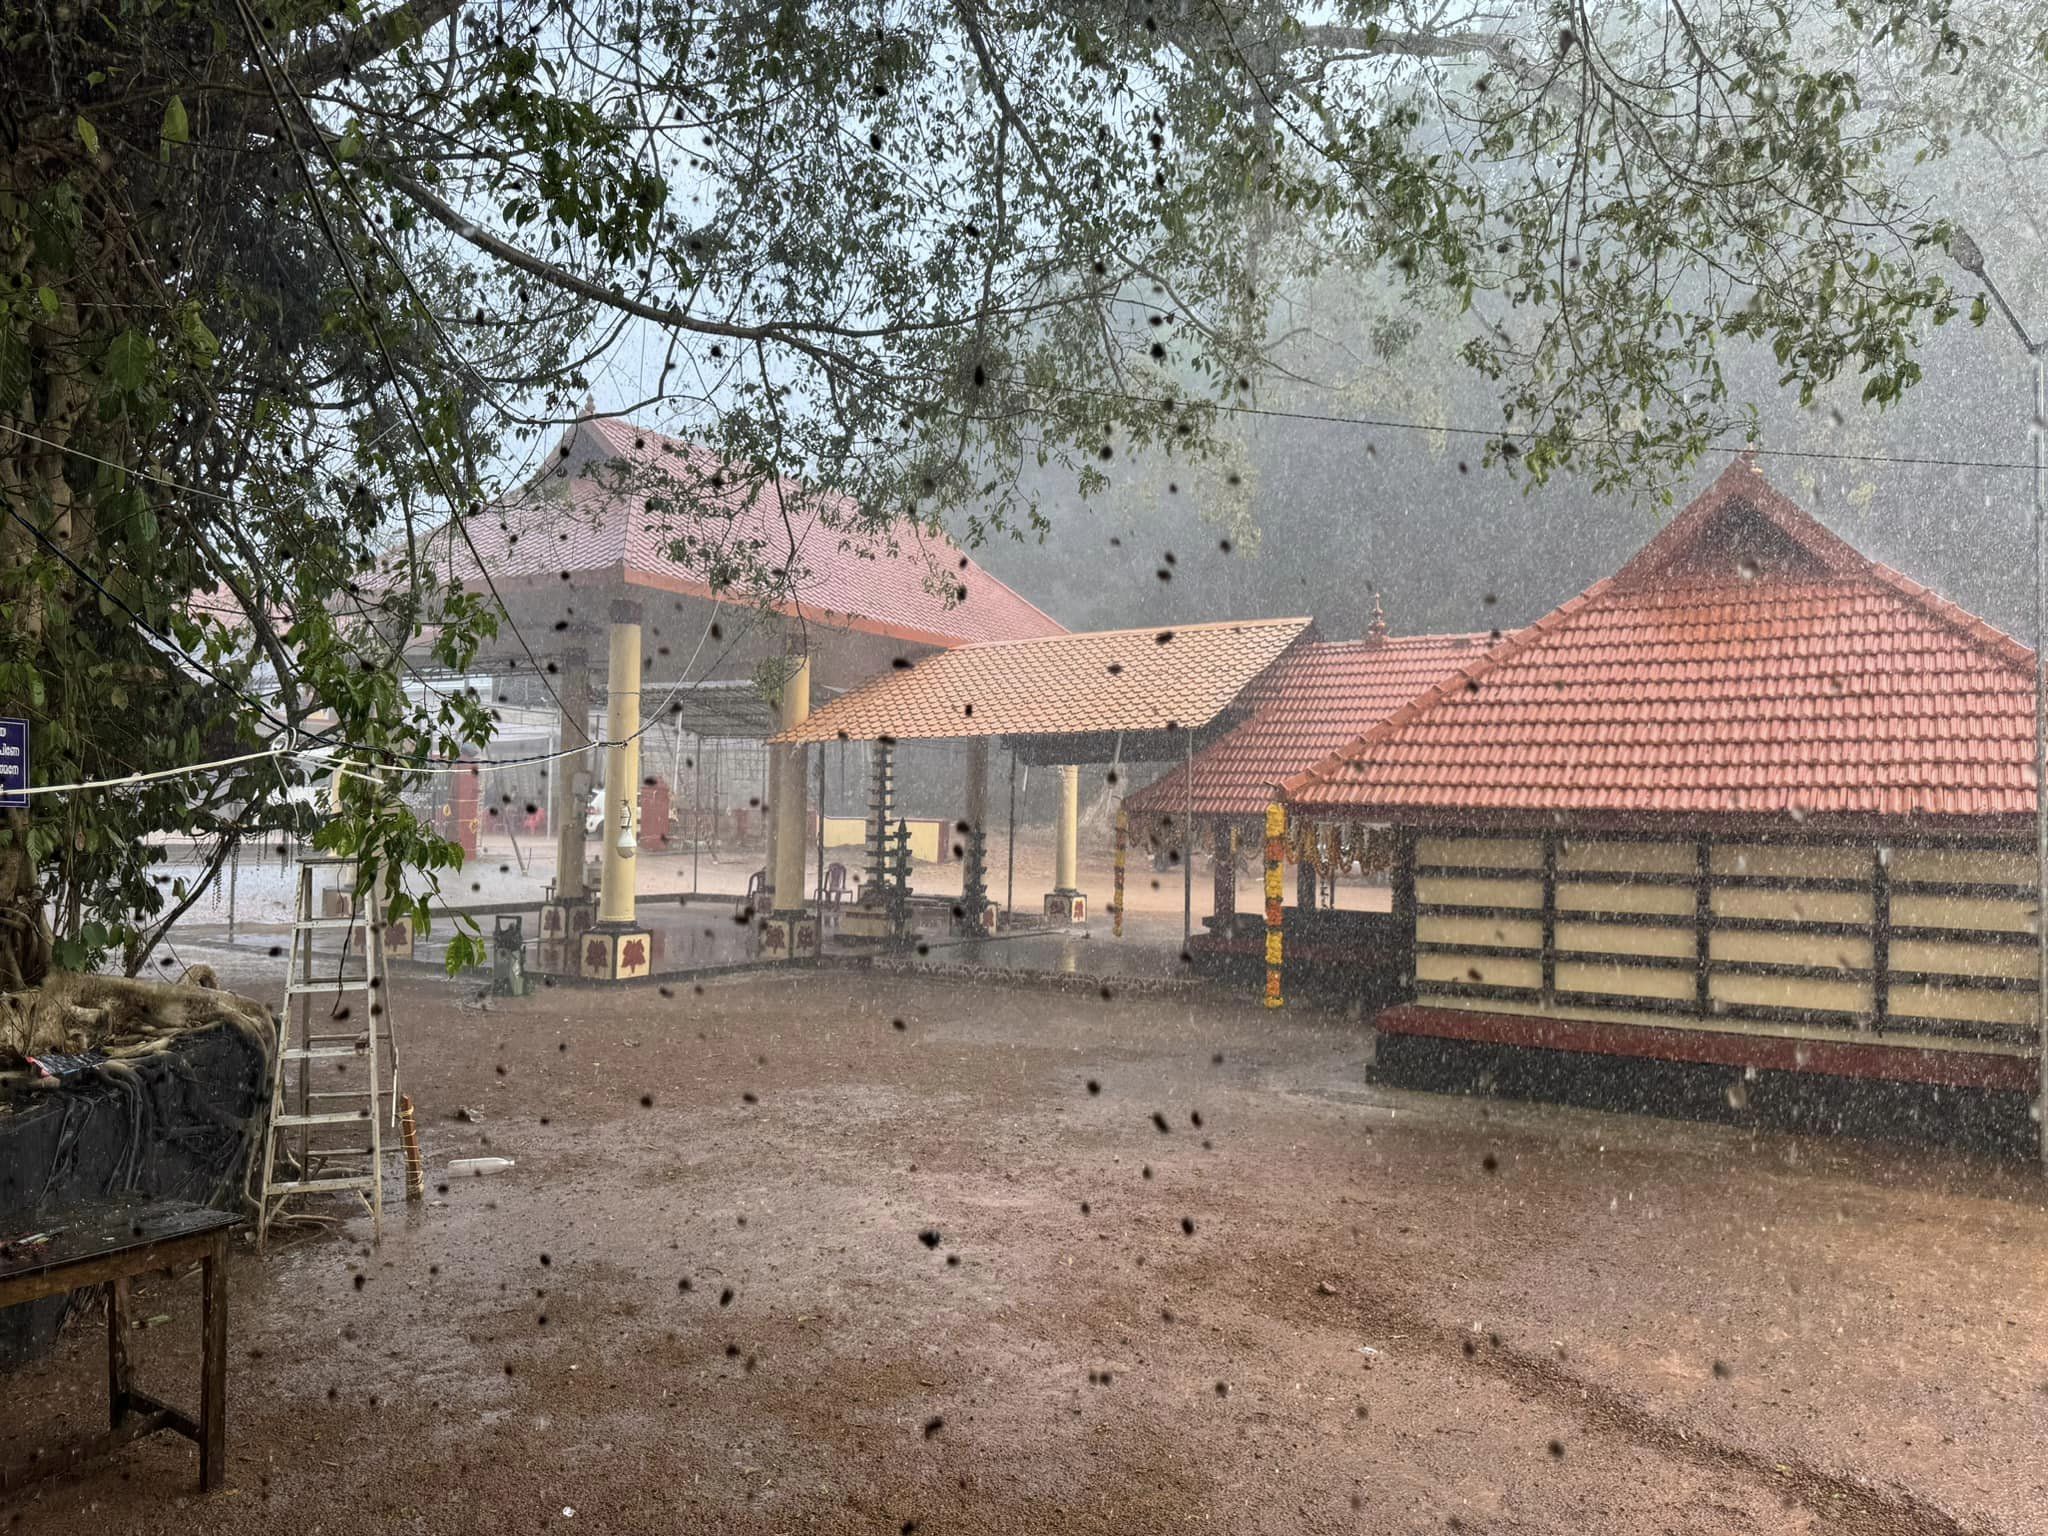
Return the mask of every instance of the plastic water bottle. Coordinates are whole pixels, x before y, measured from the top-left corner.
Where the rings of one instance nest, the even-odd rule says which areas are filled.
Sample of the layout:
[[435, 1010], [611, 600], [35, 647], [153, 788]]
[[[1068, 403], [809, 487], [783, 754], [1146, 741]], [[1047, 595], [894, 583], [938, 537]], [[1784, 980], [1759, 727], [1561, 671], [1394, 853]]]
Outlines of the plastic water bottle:
[[515, 1160], [507, 1157], [491, 1156], [452, 1160], [448, 1167], [449, 1174], [457, 1176], [480, 1176], [506, 1170], [515, 1166]]

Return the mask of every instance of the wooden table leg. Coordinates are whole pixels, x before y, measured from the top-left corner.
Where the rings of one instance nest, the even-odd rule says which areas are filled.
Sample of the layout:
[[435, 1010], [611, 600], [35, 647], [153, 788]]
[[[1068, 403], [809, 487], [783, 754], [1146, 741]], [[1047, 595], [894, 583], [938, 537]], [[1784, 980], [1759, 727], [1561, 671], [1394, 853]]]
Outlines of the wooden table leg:
[[209, 1491], [220, 1486], [225, 1477], [225, 1378], [227, 1343], [226, 1242], [218, 1238], [203, 1261], [203, 1373], [200, 1424], [201, 1490]]
[[124, 1276], [107, 1281], [104, 1288], [107, 1312], [108, 1340], [108, 1404], [110, 1429], [120, 1429], [129, 1412], [132, 1378], [127, 1348], [129, 1325], [129, 1279]]

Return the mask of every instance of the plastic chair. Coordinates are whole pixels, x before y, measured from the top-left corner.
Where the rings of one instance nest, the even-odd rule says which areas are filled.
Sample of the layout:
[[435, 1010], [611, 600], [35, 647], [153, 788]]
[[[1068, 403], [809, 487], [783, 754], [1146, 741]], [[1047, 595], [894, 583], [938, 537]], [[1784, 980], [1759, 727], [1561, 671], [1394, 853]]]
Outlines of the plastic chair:
[[851, 893], [847, 867], [843, 863], [833, 862], [828, 866], [823, 886], [823, 902], [835, 910], [848, 900]]

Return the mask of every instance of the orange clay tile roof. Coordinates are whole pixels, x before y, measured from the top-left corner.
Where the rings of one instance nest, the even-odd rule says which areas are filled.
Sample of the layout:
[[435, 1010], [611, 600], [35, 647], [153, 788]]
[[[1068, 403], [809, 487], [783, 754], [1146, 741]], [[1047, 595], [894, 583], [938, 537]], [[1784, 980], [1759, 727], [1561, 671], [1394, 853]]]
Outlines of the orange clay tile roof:
[[[948, 539], [905, 522], [887, 530], [848, 532], [852, 503], [787, 481], [773, 481], [752, 502], [719, 484], [719, 463], [709, 452], [619, 420], [584, 417], [575, 424], [547, 468], [510, 504], [469, 519], [466, 529], [494, 582], [502, 588], [584, 576], [745, 604], [770, 595], [774, 608], [832, 627], [882, 634], [915, 645], [941, 646], [1063, 633], [1063, 626], [984, 570]], [[778, 575], [769, 594], [724, 584], [714, 593], [711, 577], [727, 570], [765, 569]], [[712, 508], [686, 520], [658, 508], [689, 492]], [[458, 541], [451, 554], [456, 573], [475, 585], [476, 562]], [[448, 559], [451, 538], [444, 526], [432, 536], [435, 556]], [[671, 545], [687, 537], [686, 559], [671, 558]]]
[[[1262, 814], [1277, 786], [1349, 742], [1461, 666], [1478, 659], [1494, 636], [1480, 634], [1425, 635], [1304, 644], [1295, 648], [1252, 684], [1244, 697], [1252, 717], [1197, 752], [1193, 760], [1193, 815], [1252, 817]], [[1187, 769], [1180, 766], [1127, 798], [1124, 806], [1135, 815], [1184, 813], [1189, 809]]]
[[2033, 653], [2017, 641], [1898, 573], [1865, 558], [1775, 490], [1742, 458], [1618, 572], [1501, 644], [1284, 788], [1297, 805], [1393, 819], [1457, 816], [1714, 817], [2007, 819], [2032, 815]]
[[1308, 632], [1310, 619], [1293, 618], [1081, 633], [966, 646], [933, 654], [879, 676], [816, 710], [804, 725], [770, 739], [776, 742], [895, 739], [900, 740], [1200, 729], [1230, 707], [1248, 685]]

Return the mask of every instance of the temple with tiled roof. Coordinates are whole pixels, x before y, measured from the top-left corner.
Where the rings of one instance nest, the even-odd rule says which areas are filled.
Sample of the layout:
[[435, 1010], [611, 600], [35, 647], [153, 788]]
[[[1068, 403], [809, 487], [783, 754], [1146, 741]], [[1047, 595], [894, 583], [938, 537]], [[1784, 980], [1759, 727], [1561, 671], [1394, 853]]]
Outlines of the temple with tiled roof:
[[[1373, 616], [1360, 640], [1304, 642], [1291, 648], [1253, 681], [1243, 694], [1241, 722], [1126, 799], [1124, 807], [1137, 839], [1159, 848], [1211, 845], [1214, 886], [1208, 930], [1191, 943], [1191, 956], [1200, 967], [1219, 957], [1254, 955], [1265, 947], [1259, 921], [1240, 921], [1237, 909], [1238, 848], [1253, 839], [1277, 787], [1354, 739], [1459, 668], [1472, 662], [1499, 636], [1486, 633], [1393, 636], [1376, 597]], [[1313, 861], [1297, 862], [1297, 906], [1305, 912], [1330, 903], [1331, 893], [1320, 894]], [[1336, 964], [1339, 954], [1325, 941], [1320, 959]]]
[[479, 560], [500, 595], [610, 579], [653, 598], [672, 595], [769, 610], [812, 624], [924, 649], [1059, 634], [1065, 627], [983, 569], [946, 536], [906, 520], [882, 527], [860, 518], [847, 499], [781, 478], [760, 483], [729, 476], [707, 450], [617, 419], [587, 414], [573, 424], [547, 464], [508, 503], [466, 521], [463, 540], [437, 529], [429, 548], [467, 582], [480, 584]]
[[1393, 920], [1414, 961], [1405, 998], [1378, 1016], [1384, 1052], [1418, 1039], [1694, 1062], [1744, 1072], [1785, 1069], [2033, 1093], [2038, 1073], [2033, 820], [2034, 655], [2025, 645], [1842, 542], [1741, 459], [1619, 571], [1456, 671], [1282, 787], [1301, 847], [1344, 846], [1346, 829], [1388, 828], [1395, 846]]
[[[659, 938], [640, 919], [637, 894], [638, 851], [665, 846], [672, 787], [640, 772], [641, 739], [657, 724], [672, 733], [672, 762], [681, 758], [681, 734], [758, 740], [803, 720], [812, 702], [957, 646], [1062, 636], [1063, 626], [980, 567], [945, 535], [907, 519], [881, 525], [840, 496], [789, 479], [739, 474], [706, 450], [585, 408], [535, 475], [508, 501], [427, 533], [421, 556], [497, 609], [498, 636], [471, 669], [511, 680], [525, 674], [559, 714], [559, 765], [548, 781], [556, 870], [554, 893], [541, 911], [541, 968], [603, 981], [647, 976], [661, 961]], [[815, 952], [819, 932], [804, 861], [809, 789], [801, 750], [775, 749], [757, 803], [770, 805], [767, 898], [773, 909], [758, 921], [763, 951], [787, 956]], [[601, 857], [594, 894], [586, 865], [585, 812], [597, 753], [604, 763]]]

